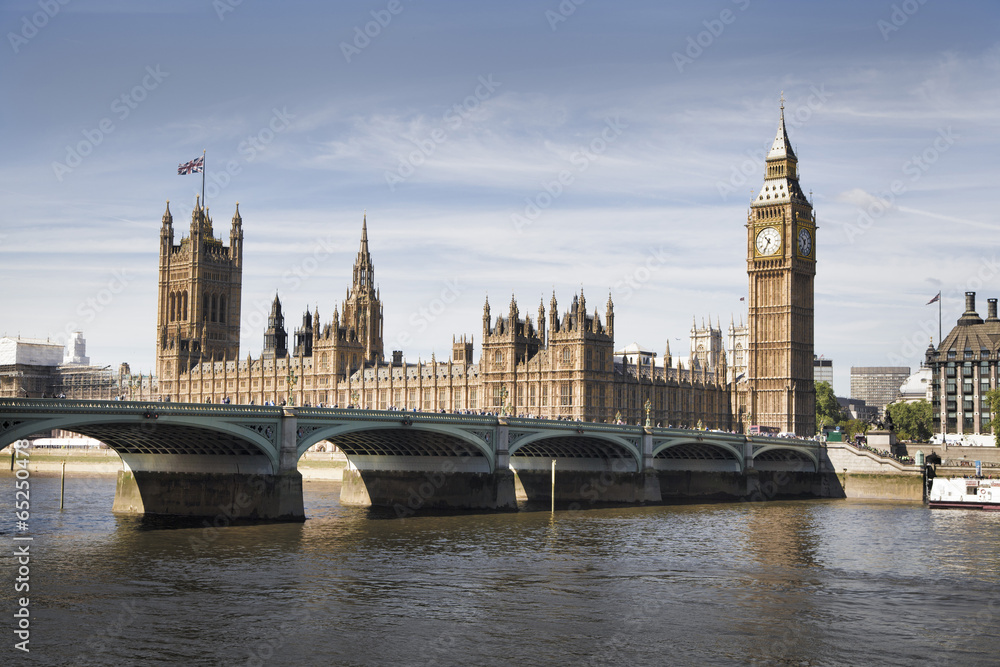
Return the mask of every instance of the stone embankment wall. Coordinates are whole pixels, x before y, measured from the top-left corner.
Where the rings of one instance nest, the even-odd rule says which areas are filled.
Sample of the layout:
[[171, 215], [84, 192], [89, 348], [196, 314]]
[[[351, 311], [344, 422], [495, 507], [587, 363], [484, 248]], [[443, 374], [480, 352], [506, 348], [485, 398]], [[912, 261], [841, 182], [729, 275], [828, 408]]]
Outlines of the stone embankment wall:
[[922, 469], [914, 465], [910, 465], [841, 443], [828, 443], [821, 459], [821, 472], [825, 481], [824, 487], [828, 489], [830, 497], [836, 497], [924, 501], [924, 478]]

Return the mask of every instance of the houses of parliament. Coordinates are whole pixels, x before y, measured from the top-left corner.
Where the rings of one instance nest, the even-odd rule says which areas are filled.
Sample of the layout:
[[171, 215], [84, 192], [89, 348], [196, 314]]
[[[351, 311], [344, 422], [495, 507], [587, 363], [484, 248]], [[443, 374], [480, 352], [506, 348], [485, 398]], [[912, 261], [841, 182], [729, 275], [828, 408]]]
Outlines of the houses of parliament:
[[189, 235], [176, 243], [169, 201], [161, 225], [156, 351], [159, 392], [166, 401], [219, 402], [460, 412], [468, 411], [592, 421], [637, 423], [742, 430], [753, 423], [808, 436], [814, 435], [813, 348], [813, 283], [816, 247], [815, 216], [798, 183], [797, 160], [787, 136], [782, 106], [777, 135], [766, 159], [764, 184], [750, 207], [747, 221], [748, 323], [730, 324], [727, 356], [720, 326], [692, 326], [690, 358], [674, 360], [668, 343], [662, 357], [634, 345], [615, 350], [615, 309], [610, 295], [604, 304], [590, 308], [582, 290], [561, 310], [555, 294], [532, 313], [513, 298], [507, 305], [484, 303], [478, 362], [471, 336], [453, 336], [450, 359], [406, 364], [400, 350], [385, 356], [382, 308], [365, 216], [347, 297], [324, 323], [318, 310], [303, 313], [300, 325], [289, 335], [280, 298], [274, 298], [260, 356], [239, 356], [243, 250], [242, 219], [237, 205], [229, 230], [229, 243], [215, 236], [212, 219], [199, 202], [192, 212]]

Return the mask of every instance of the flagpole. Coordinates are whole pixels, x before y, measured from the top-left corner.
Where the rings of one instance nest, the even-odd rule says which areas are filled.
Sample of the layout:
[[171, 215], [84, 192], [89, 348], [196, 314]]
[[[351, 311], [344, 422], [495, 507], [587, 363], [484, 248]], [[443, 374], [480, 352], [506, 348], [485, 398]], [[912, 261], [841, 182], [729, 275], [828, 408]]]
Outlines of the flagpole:
[[204, 211], [207, 211], [207, 207], [205, 199], [205, 175], [207, 167], [206, 166], [206, 151], [207, 150], [203, 149], [203, 157], [202, 172], [203, 176], [202, 191], [202, 207]]
[[[938, 348], [939, 350], [942, 343], [942, 310], [943, 294], [942, 297], [938, 299], [939, 307], [939, 341]], [[941, 292], [938, 293], [941, 294]]]

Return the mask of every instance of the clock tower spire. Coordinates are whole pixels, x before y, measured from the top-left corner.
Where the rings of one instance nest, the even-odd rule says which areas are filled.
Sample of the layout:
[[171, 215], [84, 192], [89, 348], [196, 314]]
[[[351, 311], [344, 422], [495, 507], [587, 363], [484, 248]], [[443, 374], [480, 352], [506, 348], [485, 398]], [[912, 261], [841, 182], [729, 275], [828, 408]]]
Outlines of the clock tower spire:
[[782, 97], [777, 134], [766, 159], [764, 183], [751, 205], [748, 218], [749, 336], [747, 423], [770, 426], [802, 436], [815, 435], [815, 396], [813, 380], [814, 320], [814, 280], [816, 269], [816, 222], [812, 207], [799, 186], [798, 161], [787, 135]]

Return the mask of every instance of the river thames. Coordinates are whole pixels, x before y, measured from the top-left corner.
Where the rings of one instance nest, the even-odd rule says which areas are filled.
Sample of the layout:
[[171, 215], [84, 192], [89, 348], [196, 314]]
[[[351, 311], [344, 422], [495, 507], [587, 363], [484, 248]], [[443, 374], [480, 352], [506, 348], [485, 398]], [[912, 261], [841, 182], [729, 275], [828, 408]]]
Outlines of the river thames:
[[[14, 622], [8, 612], [4, 664], [225, 665], [836, 665], [933, 663], [963, 666], [997, 664], [1000, 647], [1000, 514], [925, 509], [921, 504], [847, 500], [785, 501], [622, 508], [424, 516], [396, 519], [392, 513], [340, 506], [337, 482], [305, 482], [306, 523], [212, 528], [156, 528], [110, 513], [116, 485], [112, 477], [68, 477], [65, 510], [59, 511], [59, 478], [31, 475], [30, 654], [15, 650]], [[7, 610], [14, 610], [13, 477], [0, 480], [8, 510], [2, 524], [8, 555], [4, 562]]]

